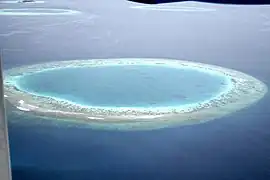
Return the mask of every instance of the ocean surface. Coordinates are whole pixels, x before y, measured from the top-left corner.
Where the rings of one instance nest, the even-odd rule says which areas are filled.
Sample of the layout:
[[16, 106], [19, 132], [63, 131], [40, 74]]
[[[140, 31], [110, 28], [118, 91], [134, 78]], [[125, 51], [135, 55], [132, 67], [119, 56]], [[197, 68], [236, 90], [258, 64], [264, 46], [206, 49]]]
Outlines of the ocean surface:
[[[211, 64], [233, 69], [249, 74], [270, 85], [270, 32], [270, 6], [243, 6], [204, 4], [191, 2], [174, 4], [180, 11], [164, 11], [130, 8], [133, 4], [122, 0], [76, 1], [60, 0], [56, 1], [49, 1], [45, 4], [0, 4], [0, 8], [24, 8], [29, 6], [33, 7], [64, 8], [82, 11], [82, 14], [71, 16], [0, 16], [0, 46], [3, 50], [3, 62], [5, 69], [26, 65], [62, 60], [97, 58], [150, 57], [180, 59]], [[156, 130], [127, 132], [94, 130], [87, 128], [80, 128], [57, 126], [53, 122], [22, 116], [8, 111], [9, 133], [13, 180], [130, 180], [144, 179], [163, 180], [266, 180], [270, 179], [270, 95], [268, 92], [263, 99], [247, 108], [219, 119], [196, 125], [168, 128]], [[213, 11], [196, 11], [195, 7], [211, 9]], [[184, 11], [187, 7], [193, 11]]]

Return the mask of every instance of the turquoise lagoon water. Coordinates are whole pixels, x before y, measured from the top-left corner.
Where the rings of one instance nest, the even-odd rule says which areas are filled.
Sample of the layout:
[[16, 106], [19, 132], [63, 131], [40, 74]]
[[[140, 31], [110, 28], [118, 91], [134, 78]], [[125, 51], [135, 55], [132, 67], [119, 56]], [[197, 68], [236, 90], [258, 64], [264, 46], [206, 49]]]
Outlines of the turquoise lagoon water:
[[116, 107], [159, 107], [174, 106], [200, 102], [209, 99], [219, 93], [223, 89], [226, 82], [225, 77], [213, 75], [186, 68], [181, 69], [177, 68], [140, 65], [132, 66], [108, 66], [73, 68], [67, 68], [57, 69], [39, 72], [33, 74], [22, 76], [17, 82], [18, 87], [22, 90], [35, 94], [59, 98], [71, 101], [79, 104], [91, 106]]

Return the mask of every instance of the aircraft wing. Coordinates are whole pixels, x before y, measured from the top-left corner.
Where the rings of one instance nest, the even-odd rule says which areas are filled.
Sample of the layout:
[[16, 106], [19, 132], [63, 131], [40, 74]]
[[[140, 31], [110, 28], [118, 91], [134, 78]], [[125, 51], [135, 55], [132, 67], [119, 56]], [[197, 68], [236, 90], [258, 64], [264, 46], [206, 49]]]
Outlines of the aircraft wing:
[[3, 180], [11, 180], [10, 160], [9, 150], [9, 146], [8, 133], [6, 117], [5, 112], [5, 105], [4, 92], [3, 81], [2, 64], [1, 51], [0, 54], [0, 179]]
[[179, 2], [186, 1], [184, 0], [127, 0], [129, 1], [141, 3], [146, 4], [155, 4], [166, 3]]
[[[195, 0], [193, 1], [200, 2], [212, 3], [223, 4], [234, 4], [251, 5], [259, 5], [270, 4], [270, 0]], [[148, 4], [159, 4], [168, 3], [190, 1], [188, 0], [127, 0], [130, 1], [139, 3]]]

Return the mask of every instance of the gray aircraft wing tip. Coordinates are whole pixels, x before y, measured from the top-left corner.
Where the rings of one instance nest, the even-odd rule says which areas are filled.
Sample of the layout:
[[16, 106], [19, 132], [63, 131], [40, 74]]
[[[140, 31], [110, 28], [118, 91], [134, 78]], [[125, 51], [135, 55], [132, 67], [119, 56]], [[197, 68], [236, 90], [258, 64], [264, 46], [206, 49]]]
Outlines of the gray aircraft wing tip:
[[1, 102], [0, 107], [0, 179], [3, 180], [12, 180], [11, 176], [10, 161], [9, 144], [8, 135], [7, 120], [6, 122], [5, 106], [4, 91], [3, 78], [2, 59], [2, 51], [0, 48], [0, 104]]

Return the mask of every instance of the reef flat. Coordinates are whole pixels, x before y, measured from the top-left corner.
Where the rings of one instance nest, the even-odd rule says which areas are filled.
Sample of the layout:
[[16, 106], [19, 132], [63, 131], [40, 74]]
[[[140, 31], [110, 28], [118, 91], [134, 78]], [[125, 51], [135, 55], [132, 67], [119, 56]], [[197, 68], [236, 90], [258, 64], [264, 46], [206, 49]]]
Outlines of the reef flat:
[[73, 10], [65, 9], [60, 9], [42, 8], [22, 8], [18, 9], [0, 9], [0, 16], [40, 16], [40, 15], [44, 16], [61, 15], [72, 15], [80, 13], [81, 12]]
[[[4, 72], [5, 99], [18, 111], [26, 113], [27, 115], [36, 116], [62, 121], [66, 121], [76, 123], [88, 125], [94, 128], [116, 129], [127, 130], [150, 129], [160, 128], [175, 125], [193, 124], [215, 119], [239, 110], [248, 106], [256, 102], [264, 96], [267, 91], [267, 87], [264, 83], [249, 75], [233, 70], [217, 66], [180, 60], [162, 59], [148, 59], [144, 58], [136, 59], [129, 58], [125, 59], [104, 59], [82, 60], [61, 61], [20, 67], [10, 69]], [[144, 65], [160, 67], [168, 67], [182, 69], [191, 69], [217, 76], [223, 76], [226, 80], [226, 86], [217, 94], [211, 98], [200, 102], [176, 106], [156, 107], [113, 107], [91, 106], [83, 105], [64, 99], [31, 93], [20, 88], [18, 82], [22, 77], [41, 72], [56, 70], [66, 68], [77, 68], [86, 67], [93, 68], [103, 66], [135, 66], [138, 65]]]

